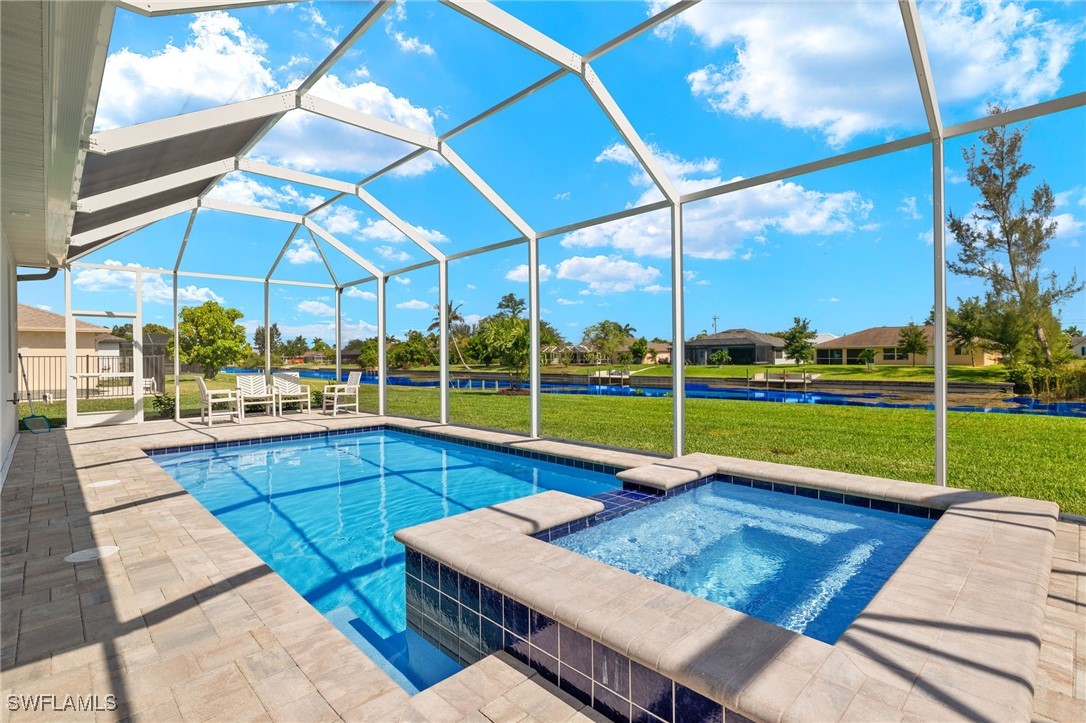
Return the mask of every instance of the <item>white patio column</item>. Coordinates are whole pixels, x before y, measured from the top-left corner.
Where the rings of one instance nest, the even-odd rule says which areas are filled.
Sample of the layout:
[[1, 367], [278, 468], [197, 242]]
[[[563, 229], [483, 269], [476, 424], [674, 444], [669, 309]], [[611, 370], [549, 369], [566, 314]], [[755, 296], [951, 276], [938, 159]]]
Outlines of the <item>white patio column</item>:
[[76, 358], [75, 319], [72, 313], [72, 283], [70, 267], [66, 266], [64, 270], [65, 292], [65, 344], [66, 366], [66, 415], [68, 427], [74, 427], [77, 413], [77, 400], [76, 396], [78, 392]]
[[381, 276], [377, 278], [377, 291], [378, 321], [377, 325], [378, 347], [378, 414], [384, 416], [387, 412], [386, 406], [387, 388], [387, 361], [386, 346], [387, 340], [386, 317], [386, 291], [387, 277]]
[[673, 400], [673, 456], [680, 456], [684, 454], [685, 446], [685, 370], [683, 260], [682, 207], [681, 203], [674, 203], [671, 208], [672, 222], [672, 314], [673, 336], [672, 352]]
[[540, 323], [541, 319], [540, 298], [539, 255], [538, 239], [534, 234], [528, 237], [529, 264], [530, 366], [530, 437], [541, 437], [541, 396]]
[[264, 357], [264, 375], [270, 374], [271, 366], [271, 341], [272, 337], [270, 329], [270, 281], [266, 278], [264, 282], [264, 344], [265, 348]]
[[439, 343], [439, 376], [440, 402], [439, 421], [443, 424], [449, 423], [449, 355], [448, 351], [449, 337], [449, 300], [448, 277], [448, 262], [443, 258], [438, 262], [439, 290], [439, 322], [440, 326]]
[[178, 275], [175, 270], [173, 277], [172, 299], [173, 317], [173, 351], [174, 403], [174, 419], [177, 423], [181, 421], [180, 387], [179, 372], [180, 363], [179, 358], [179, 328], [178, 287]]
[[942, 138], [932, 140], [933, 178], [933, 238], [934, 320], [934, 364], [935, 386], [934, 392], [935, 412], [935, 485], [947, 486], [947, 415], [948, 411], [947, 382], [947, 324], [946, 269], [944, 203], [944, 150]]
[[335, 291], [335, 366], [336, 384], [340, 383], [342, 362], [341, 356], [342, 340], [341, 295], [342, 297], [342, 287], [337, 287]]
[[135, 312], [132, 337], [133, 343], [133, 374], [132, 383], [135, 418], [137, 422], [144, 422], [144, 358], [142, 322], [143, 318], [142, 299], [143, 271], [135, 271]]

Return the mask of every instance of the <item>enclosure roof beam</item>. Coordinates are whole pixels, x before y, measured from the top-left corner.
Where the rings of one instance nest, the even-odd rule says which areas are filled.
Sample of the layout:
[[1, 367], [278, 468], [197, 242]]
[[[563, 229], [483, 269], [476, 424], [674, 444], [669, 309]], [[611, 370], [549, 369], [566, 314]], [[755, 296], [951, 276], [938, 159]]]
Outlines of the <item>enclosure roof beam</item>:
[[312, 230], [307, 228], [310, 237], [313, 242], [317, 252], [321, 259], [330, 278], [337, 288], [339, 288], [339, 283], [334, 272], [327, 259], [319, 241], [314, 234]]
[[208, 198], [198, 199], [199, 207], [208, 209], [228, 212], [294, 223], [301, 223], [304, 217], [299, 214], [291, 213], [270, 209]]
[[196, 218], [198, 214], [198, 210], [194, 209], [191, 213], [187, 224], [173, 269], [175, 274], [180, 267]]
[[338, 239], [310, 218], [306, 217], [303, 220], [305, 227], [315, 233], [343, 254], [367, 271], [378, 278], [383, 279], [385, 275], [376, 265], [361, 256], [356, 252]]
[[124, 233], [189, 210], [195, 209], [197, 205], [197, 199], [192, 199], [176, 203], [77, 234], [71, 237], [71, 245], [78, 246], [109, 238], [115, 235]]
[[369, 29], [373, 27], [386, 11], [394, 4], [393, 0], [379, 0], [363, 19], [337, 46], [300, 85], [297, 90], [301, 95], [307, 93], [333, 67]]
[[380, 202], [364, 189], [358, 188], [356, 191], [357, 197], [398, 230], [406, 236], [421, 249], [436, 260], [445, 260], [445, 254], [439, 250], [417, 230], [417, 228], [407, 223]]
[[268, 282], [271, 278], [289, 247], [294, 240], [297, 233], [302, 226], [301, 224], [296, 224], [292, 230], [266, 275], [264, 280]]
[[440, 0], [443, 4], [542, 57], [577, 74], [581, 72], [582, 61], [580, 56], [556, 41], [489, 2], [478, 0], [467, 2], [463, 0]]
[[99, 269], [132, 273], [140, 272], [145, 275], [178, 276], [236, 281], [277, 284], [328, 289], [332, 289], [337, 287], [327, 283], [270, 279], [270, 280], [254, 277], [182, 270], [175, 272], [169, 269], [158, 267], [130, 267], [80, 262], [69, 264], [73, 268], [82, 268]]
[[1082, 92], [992, 115], [986, 115], [977, 119], [944, 128], [943, 138], [948, 139], [985, 131], [994, 127], [1026, 121], [1034, 118], [1080, 107], [1086, 106], [1086, 92]]
[[469, 183], [502, 215], [525, 236], [530, 238], [535, 237], [535, 232], [469, 165], [445, 143], [441, 143], [439, 152], [460, 174]]
[[915, 0], [899, 0], [899, 6], [903, 21], [917, 79], [930, 131], [934, 140], [942, 137], [943, 126], [939, 110], [934, 82], [929, 63], [918, 11]]
[[281, 113], [298, 107], [298, 96], [293, 90], [271, 95], [124, 127], [102, 131], [89, 138], [89, 151], [104, 155], [151, 144]]
[[77, 200], [76, 210], [80, 212], [93, 213], [152, 195], [184, 186], [234, 170], [236, 164], [233, 158], [228, 158], [123, 187]]
[[282, 167], [263, 162], [239, 158], [237, 162], [237, 170], [302, 184], [349, 194], [353, 194], [357, 186], [352, 183]]
[[438, 149], [439, 141], [437, 137], [386, 120], [310, 94], [301, 96], [300, 107], [312, 113], [335, 120], [417, 146], [434, 150]]
[[115, 4], [121, 8], [146, 17], [154, 17], [205, 12], [215, 10], [232, 10], [256, 6], [275, 5], [296, 2], [296, 0], [143, 0], [114, 0]]

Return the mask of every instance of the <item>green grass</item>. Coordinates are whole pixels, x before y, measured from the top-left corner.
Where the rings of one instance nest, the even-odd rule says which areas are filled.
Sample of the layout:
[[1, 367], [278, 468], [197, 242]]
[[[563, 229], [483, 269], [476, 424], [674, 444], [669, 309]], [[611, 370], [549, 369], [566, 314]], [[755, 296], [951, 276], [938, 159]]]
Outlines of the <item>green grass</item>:
[[[687, 399], [687, 450], [928, 483], [933, 479], [934, 412], [927, 410], [780, 404], [723, 400]], [[1081, 475], [1086, 466], [1086, 421], [1076, 418], [953, 412], [948, 414], [948, 476], [951, 486], [1056, 501], [1065, 512], [1086, 515], [1086, 486]], [[672, 452], [671, 399], [545, 395], [542, 404], [542, 432], [548, 436], [665, 453]], [[459, 392], [450, 392], [450, 417], [453, 422], [523, 432], [528, 430], [528, 398], [479, 391]], [[436, 388], [388, 386], [389, 413], [426, 418], [438, 417], [439, 399]], [[193, 377], [182, 377], [182, 415], [195, 417], [199, 410]], [[65, 411], [62, 401], [51, 405], [36, 404], [35, 409], [62, 425]], [[362, 386], [362, 408], [371, 411], [376, 409], [376, 385]], [[222, 374], [208, 386], [232, 389], [233, 376]], [[324, 380], [305, 380], [313, 388], [323, 387]], [[117, 400], [94, 400], [83, 404], [113, 403], [115, 409]]]

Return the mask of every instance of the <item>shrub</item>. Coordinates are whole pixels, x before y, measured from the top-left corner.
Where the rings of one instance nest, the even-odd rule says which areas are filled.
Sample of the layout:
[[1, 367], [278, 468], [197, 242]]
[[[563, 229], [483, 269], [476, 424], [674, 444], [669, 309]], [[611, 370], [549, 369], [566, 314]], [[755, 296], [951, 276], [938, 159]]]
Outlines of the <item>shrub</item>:
[[319, 409], [323, 407], [324, 396], [323, 395], [323, 391], [319, 389], [311, 389], [311, 403], [313, 408]]
[[176, 405], [175, 399], [172, 395], [161, 393], [153, 396], [151, 402], [153, 408], [158, 418], [173, 418], [175, 413]]

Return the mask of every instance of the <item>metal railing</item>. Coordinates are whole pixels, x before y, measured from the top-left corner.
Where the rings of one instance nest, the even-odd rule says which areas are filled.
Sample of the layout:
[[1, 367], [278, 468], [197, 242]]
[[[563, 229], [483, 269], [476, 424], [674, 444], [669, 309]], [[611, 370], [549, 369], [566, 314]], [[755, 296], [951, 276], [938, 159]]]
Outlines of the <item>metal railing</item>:
[[[78, 355], [76, 359], [76, 399], [95, 399], [133, 396], [133, 358], [129, 356], [95, 355]], [[30, 397], [36, 402], [49, 402], [67, 399], [67, 369], [66, 356], [24, 356], [22, 361], [26, 374], [27, 385], [19, 377], [18, 396], [20, 401], [26, 401], [28, 384]], [[167, 366], [165, 356], [145, 356], [142, 383], [145, 396], [149, 396], [166, 391], [165, 376]]]

